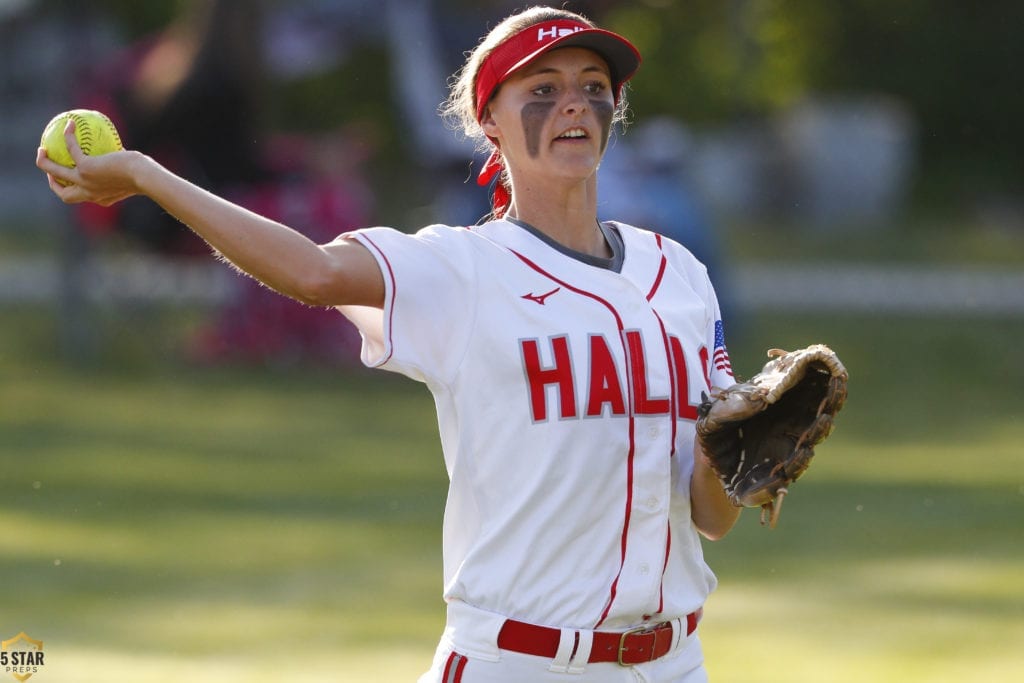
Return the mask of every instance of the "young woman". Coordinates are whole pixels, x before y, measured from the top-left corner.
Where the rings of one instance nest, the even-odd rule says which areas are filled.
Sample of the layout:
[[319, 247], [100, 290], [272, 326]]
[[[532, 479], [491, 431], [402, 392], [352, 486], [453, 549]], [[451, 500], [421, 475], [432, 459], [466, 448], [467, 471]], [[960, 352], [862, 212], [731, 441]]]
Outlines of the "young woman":
[[576, 13], [538, 7], [513, 15], [494, 28], [469, 57], [454, 86], [446, 110], [493, 149], [480, 183], [499, 175], [491, 219], [471, 228], [433, 225], [411, 236], [386, 227], [355, 231], [323, 245], [201, 190], [134, 150], [85, 158], [67, 135], [77, 166], [71, 170], [54, 164], [40, 151], [36, 164], [49, 175], [51, 189], [64, 201], [110, 203], [138, 193], [150, 197], [206, 240], [225, 260], [278, 291], [308, 305], [335, 307], [357, 325], [363, 337], [362, 362], [425, 382], [434, 395], [450, 486], [444, 523], [444, 592], [449, 618], [433, 664], [423, 681], [706, 681], [696, 626], [716, 578], [704, 562], [699, 535], [715, 540], [729, 531], [738, 516], [695, 444], [694, 426], [701, 390], [732, 384], [717, 301], [705, 269], [684, 247], [653, 232], [597, 219], [597, 171], [615, 119], [624, 109], [623, 85], [639, 67], [640, 55], [625, 38], [596, 28]]

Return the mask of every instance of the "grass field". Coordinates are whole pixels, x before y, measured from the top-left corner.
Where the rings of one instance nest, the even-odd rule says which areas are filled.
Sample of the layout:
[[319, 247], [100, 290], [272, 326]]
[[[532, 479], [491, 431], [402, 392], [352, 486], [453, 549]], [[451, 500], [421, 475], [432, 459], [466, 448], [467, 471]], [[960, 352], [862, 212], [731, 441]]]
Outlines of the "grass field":
[[[422, 386], [387, 374], [315, 369], [201, 369], [154, 358], [175, 346], [165, 320], [109, 323], [113, 352], [88, 369], [68, 370], [51, 360], [52, 322], [45, 315], [3, 311], [0, 347], [0, 638], [24, 632], [45, 642], [46, 666], [31, 683], [141, 682], [412, 681], [427, 666], [444, 618], [440, 594], [440, 529], [445, 482], [431, 399]], [[731, 343], [734, 366], [744, 375], [759, 368], [764, 348], [824, 341], [834, 346], [851, 370], [850, 398], [832, 438], [788, 499], [777, 530], [759, 528], [755, 511], [747, 511], [733, 534], [705, 550], [720, 580], [701, 627], [711, 679], [717, 683], [842, 681], [917, 682], [1024, 680], [1024, 399], [1024, 320], [794, 318], [748, 321]]]

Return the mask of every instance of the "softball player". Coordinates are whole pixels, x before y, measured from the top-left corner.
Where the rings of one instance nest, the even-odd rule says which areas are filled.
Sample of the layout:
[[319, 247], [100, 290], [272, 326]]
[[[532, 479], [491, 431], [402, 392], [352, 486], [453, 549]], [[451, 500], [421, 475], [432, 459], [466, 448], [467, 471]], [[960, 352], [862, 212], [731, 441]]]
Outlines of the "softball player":
[[694, 424], [702, 390], [733, 383], [716, 297], [705, 268], [681, 245], [646, 230], [597, 219], [596, 173], [616, 117], [624, 110], [622, 87], [640, 65], [640, 55], [627, 40], [567, 11], [534, 7], [502, 21], [470, 55], [453, 88], [446, 110], [493, 149], [480, 184], [498, 177], [490, 219], [472, 228], [432, 225], [411, 236], [386, 227], [356, 231], [323, 245], [207, 193], [134, 151], [85, 158], [67, 135], [77, 168], [59, 167], [40, 153], [36, 164], [50, 175], [50, 186], [64, 201], [110, 203], [134, 194], [146, 194], [191, 228], [239, 269], [303, 303], [338, 308], [363, 334], [362, 361], [425, 382], [434, 395], [450, 487], [444, 521], [444, 590], [448, 622], [425, 682], [618, 681], [704, 681], [706, 676], [696, 630], [706, 598], [717, 582], [703, 559], [699, 534], [715, 540], [729, 531], [739, 514], [695, 447]]

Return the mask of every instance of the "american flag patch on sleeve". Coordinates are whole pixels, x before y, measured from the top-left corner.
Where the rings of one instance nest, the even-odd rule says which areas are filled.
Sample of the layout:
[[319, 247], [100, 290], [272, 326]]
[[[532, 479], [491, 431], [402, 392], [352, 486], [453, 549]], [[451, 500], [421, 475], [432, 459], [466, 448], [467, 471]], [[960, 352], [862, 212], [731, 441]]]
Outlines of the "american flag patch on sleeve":
[[722, 320], [715, 320], [715, 335], [713, 357], [713, 367], [717, 370], [724, 371], [732, 375], [732, 368], [728, 353], [725, 345], [724, 328]]

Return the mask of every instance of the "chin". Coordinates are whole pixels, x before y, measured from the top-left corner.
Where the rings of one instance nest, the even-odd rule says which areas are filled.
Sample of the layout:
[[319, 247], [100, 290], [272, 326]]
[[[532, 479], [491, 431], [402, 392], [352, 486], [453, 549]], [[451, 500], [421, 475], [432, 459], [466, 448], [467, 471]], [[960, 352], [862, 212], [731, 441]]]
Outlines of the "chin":
[[600, 159], [587, 158], [589, 159], [572, 162], [564, 162], [553, 166], [557, 175], [562, 178], [567, 179], [572, 179], [580, 181], [585, 181], [596, 175], [598, 169], [600, 164]]

